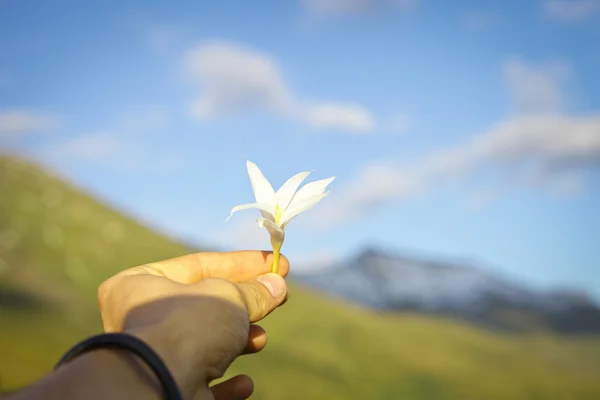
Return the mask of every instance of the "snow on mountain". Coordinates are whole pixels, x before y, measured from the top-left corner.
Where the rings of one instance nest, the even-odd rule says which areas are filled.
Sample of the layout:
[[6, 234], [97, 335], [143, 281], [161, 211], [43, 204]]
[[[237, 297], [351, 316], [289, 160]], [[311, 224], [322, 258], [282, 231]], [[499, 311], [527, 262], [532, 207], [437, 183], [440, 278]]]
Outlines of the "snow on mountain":
[[463, 262], [446, 262], [403, 256], [371, 247], [346, 262], [338, 263], [309, 274], [295, 276], [295, 280], [327, 293], [370, 308], [388, 310], [409, 310], [446, 315], [475, 322], [492, 328], [521, 329], [526, 325], [537, 328], [544, 327], [560, 331], [579, 333], [600, 332], [600, 310], [585, 295], [575, 292], [541, 292], [496, 276], [482, 268]]

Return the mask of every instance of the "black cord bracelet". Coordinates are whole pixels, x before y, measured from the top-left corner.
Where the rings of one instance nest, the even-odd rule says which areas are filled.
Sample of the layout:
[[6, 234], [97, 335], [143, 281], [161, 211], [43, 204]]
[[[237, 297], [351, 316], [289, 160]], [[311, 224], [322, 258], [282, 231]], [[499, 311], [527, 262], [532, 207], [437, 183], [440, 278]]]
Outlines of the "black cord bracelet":
[[79, 343], [70, 349], [60, 360], [56, 365], [55, 370], [66, 363], [78, 356], [89, 351], [104, 348], [115, 348], [128, 350], [140, 357], [152, 370], [157, 377], [163, 387], [166, 400], [183, 400], [182, 396], [173, 377], [161, 359], [152, 348], [140, 339], [134, 336], [122, 333], [110, 333], [93, 336]]

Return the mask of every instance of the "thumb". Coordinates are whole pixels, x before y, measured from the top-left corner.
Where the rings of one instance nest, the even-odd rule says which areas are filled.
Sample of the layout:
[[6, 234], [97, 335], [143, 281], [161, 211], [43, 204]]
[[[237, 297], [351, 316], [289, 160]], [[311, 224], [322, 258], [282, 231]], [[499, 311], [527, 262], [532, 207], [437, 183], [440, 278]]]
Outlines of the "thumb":
[[281, 305], [287, 296], [287, 286], [284, 279], [280, 275], [273, 273], [268, 273], [248, 282], [237, 284], [244, 302], [248, 311], [249, 317], [251, 323], [256, 322], [262, 319], [280, 305]]

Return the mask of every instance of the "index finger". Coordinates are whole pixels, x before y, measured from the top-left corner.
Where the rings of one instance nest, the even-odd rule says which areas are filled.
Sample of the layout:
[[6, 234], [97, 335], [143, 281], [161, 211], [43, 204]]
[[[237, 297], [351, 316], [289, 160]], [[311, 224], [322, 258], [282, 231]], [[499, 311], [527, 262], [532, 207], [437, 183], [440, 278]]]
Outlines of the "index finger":
[[[207, 252], [195, 253], [159, 262], [152, 263], [131, 269], [132, 275], [144, 271], [160, 275], [177, 282], [189, 284], [210, 278], [221, 278], [238, 283], [248, 281], [271, 271], [273, 256], [271, 251], [236, 251], [232, 252]], [[289, 269], [289, 260], [281, 254], [278, 273], [283, 277], [287, 276]], [[149, 267], [154, 271], [148, 271]]]

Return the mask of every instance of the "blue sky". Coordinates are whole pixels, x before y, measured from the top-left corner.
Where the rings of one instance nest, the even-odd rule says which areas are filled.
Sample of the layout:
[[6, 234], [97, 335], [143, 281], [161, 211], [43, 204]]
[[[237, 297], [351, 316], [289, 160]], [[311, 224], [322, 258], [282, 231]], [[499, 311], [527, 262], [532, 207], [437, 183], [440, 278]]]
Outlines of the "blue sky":
[[4, 1], [0, 7], [0, 147], [37, 158], [103, 199], [169, 233], [197, 242], [237, 248], [269, 248], [268, 235], [254, 224], [258, 212], [247, 211], [224, 223], [232, 206], [253, 200], [243, 158], [256, 162], [276, 188], [297, 171], [314, 170], [310, 180], [336, 176], [331, 196], [290, 224], [283, 249], [301, 272], [356, 252], [365, 245], [376, 244], [436, 256], [473, 260], [496, 272], [544, 288], [567, 285], [580, 287], [600, 298], [600, 211], [600, 78], [600, 2], [596, 0], [489, 1], [375, 0], [200, 2], [108, 1], [85, 4], [77, 1]]

